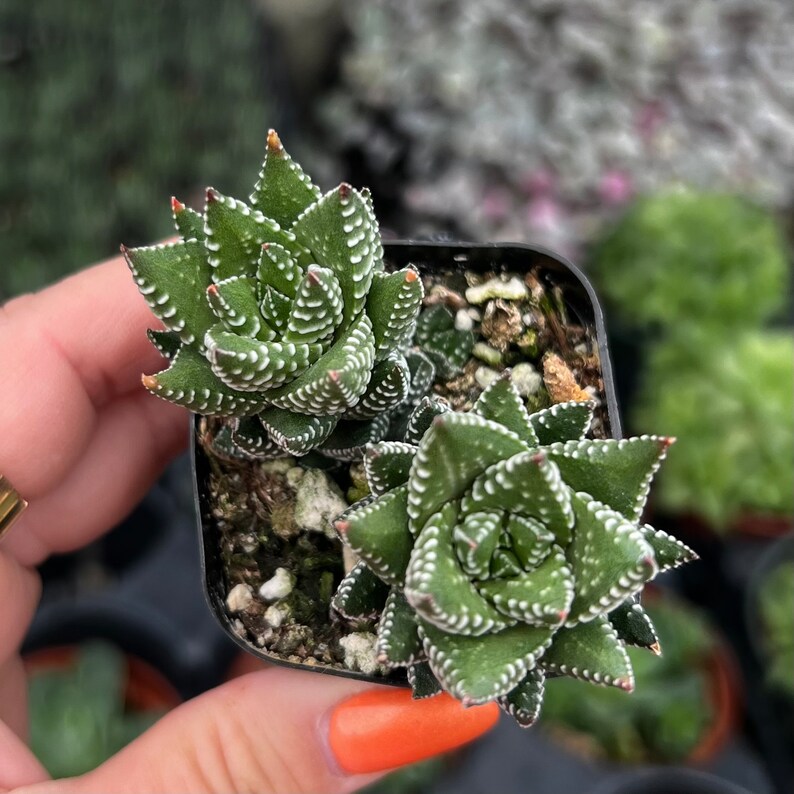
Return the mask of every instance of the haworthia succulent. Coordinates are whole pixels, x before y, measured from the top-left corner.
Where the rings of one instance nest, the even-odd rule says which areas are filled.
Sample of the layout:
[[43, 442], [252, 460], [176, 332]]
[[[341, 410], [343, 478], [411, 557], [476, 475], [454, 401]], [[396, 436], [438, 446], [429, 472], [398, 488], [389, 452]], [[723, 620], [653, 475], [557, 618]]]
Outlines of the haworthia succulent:
[[[566, 403], [529, 415], [508, 375], [487, 387], [468, 414], [453, 412], [425, 397], [407, 422], [406, 440], [371, 444], [363, 461], [372, 496], [347, 511], [336, 523], [341, 537], [359, 556], [361, 564], [391, 589], [378, 626], [379, 661], [390, 667], [406, 667], [417, 698], [444, 690], [469, 705], [494, 700], [523, 727], [532, 724], [539, 715], [547, 675], [572, 676], [592, 683], [632, 690], [634, 681], [626, 643], [659, 651], [658, 638], [635, 596], [658, 572], [695, 558], [693, 552], [669, 535], [638, 522], [651, 479], [671, 442], [654, 436], [615, 442], [584, 439], [594, 411], [594, 403]], [[351, 585], [346, 583], [338, 595], [342, 607]]]
[[[418, 400], [429, 389], [436, 369], [419, 351], [408, 351], [423, 298], [423, 283], [414, 267], [385, 273], [380, 235], [370, 195], [345, 183], [323, 195], [287, 153], [275, 131], [269, 131], [264, 163], [248, 203], [208, 188], [202, 214], [172, 198], [171, 207], [180, 242], [123, 250], [137, 285], [167, 332], [152, 332], [152, 343], [172, 362], [165, 371], [145, 377], [144, 385], [157, 395], [204, 414], [249, 415], [263, 409], [260, 442], [237, 433], [247, 455], [254, 449], [303, 454], [319, 446], [327, 456], [360, 457], [366, 444], [383, 438], [390, 420], [380, 418]], [[340, 419], [351, 434], [350, 442], [331, 436]]]

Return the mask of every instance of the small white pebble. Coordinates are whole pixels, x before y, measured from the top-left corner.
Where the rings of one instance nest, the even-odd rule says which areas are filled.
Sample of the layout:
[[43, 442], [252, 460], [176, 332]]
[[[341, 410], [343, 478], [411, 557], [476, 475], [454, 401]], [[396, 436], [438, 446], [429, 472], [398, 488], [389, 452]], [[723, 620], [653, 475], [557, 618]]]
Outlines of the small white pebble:
[[474, 322], [478, 322], [482, 320], [482, 314], [476, 307], [471, 307], [467, 309], [467, 313]]
[[226, 599], [226, 604], [227, 610], [231, 613], [238, 613], [248, 608], [251, 604], [253, 600], [253, 592], [251, 587], [243, 582], [234, 586], [229, 592]]
[[459, 309], [455, 316], [455, 328], [460, 331], [468, 331], [473, 329], [474, 321], [466, 309]]
[[276, 605], [272, 605], [264, 612], [264, 618], [272, 628], [279, 628], [288, 616], [288, 609]]
[[377, 638], [375, 634], [368, 632], [355, 632], [341, 638], [339, 642], [344, 650], [344, 665], [351, 670], [357, 670], [368, 675], [372, 675], [384, 670], [377, 660], [376, 649]]
[[266, 601], [276, 601], [287, 596], [293, 590], [293, 579], [287, 569], [281, 567], [276, 569], [275, 573], [270, 579], [263, 583], [259, 589], [258, 593], [261, 598]]
[[511, 377], [513, 383], [520, 395], [525, 396], [529, 396], [535, 394], [541, 388], [542, 382], [542, 377], [530, 363], [526, 362], [522, 362], [513, 367]]
[[500, 377], [500, 373], [488, 367], [479, 367], [475, 372], [475, 380], [482, 389], [486, 388], [494, 382]]

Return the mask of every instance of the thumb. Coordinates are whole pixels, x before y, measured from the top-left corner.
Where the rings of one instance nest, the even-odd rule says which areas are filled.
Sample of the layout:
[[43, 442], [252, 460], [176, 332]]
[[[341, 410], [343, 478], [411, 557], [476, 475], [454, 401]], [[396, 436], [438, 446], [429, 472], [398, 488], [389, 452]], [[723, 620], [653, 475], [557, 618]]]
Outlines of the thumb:
[[467, 709], [446, 694], [414, 702], [410, 690], [370, 685], [345, 679], [278, 669], [269, 669], [242, 676], [177, 708], [122, 751], [88, 775], [66, 781], [54, 781], [18, 790], [18, 794], [72, 794], [138, 792], [255, 792], [259, 794], [297, 792], [341, 794], [366, 785], [390, 769], [452, 749], [475, 738], [495, 724], [499, 714], [495, 703]]

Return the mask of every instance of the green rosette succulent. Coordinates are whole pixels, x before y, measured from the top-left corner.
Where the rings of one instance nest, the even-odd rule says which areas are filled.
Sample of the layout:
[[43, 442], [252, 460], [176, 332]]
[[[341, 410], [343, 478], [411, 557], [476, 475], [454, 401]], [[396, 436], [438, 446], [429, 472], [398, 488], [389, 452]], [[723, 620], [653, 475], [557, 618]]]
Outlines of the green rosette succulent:
[[407, 358], [404, 349], [411, 340], [423, 296], [422, 282], [414, 268], [385, 273], [380, 235], [369, 193], [343, 184], [323, 196], [283, 147], [275, 131], [269, 131], [266, 157], [248, 204], [208, 188], [203, 215], [172, 199], [173, 216], [181, 239], [175, 243], [123, 250], [139, 290], [167, 330], [150, 332], [151, 340], [171, 362], [166, 370], [142, 379], [152, 393], [200, 414], [235, 417], [234, 442], [249, 454], [258, 455], [285, 451], [299, 456], [317, 447], [339, 457], [354, 457], [364, 444], [385, 437], [389, 412], [412, 398], [411, 371], [419, 366]]
[[363, 459], [372, 496], [356, 504], [336, 521], [337, 532], [360, 559], [336, 592], [333, 607], [348, 619], [374, 620], [378, 615], [378, 659], [389, 668], [405, 667], [417, 698], [445, 690], [468, 706], [495, 701], [525, 727], [537, 719], [547, 675], [563, 675], [632, 691], [634, 679], [626, 644], [660, 651], [657, 636], [637, 597], [645, 584], [659, 573], [694, 558], [693, 552], [671, 536], [640, 522], [652, 478], [672, 440], [654, 436], [615, 440], [585, 439], [594, 405], [580, 402], [563, 403], [530, 415], [508, 376], [486, 388], [469, 413], [454, 412], [426, 397], [411, 417], [404, 441], [370, 444]]

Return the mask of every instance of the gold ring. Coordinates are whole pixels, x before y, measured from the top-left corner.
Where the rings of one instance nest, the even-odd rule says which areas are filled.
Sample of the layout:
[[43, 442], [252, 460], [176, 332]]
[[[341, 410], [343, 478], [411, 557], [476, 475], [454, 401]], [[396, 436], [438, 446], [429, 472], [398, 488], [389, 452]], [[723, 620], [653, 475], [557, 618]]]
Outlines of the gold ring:
[[0, 540], [5, 535], [27, 506], [28, 503], [22, 498], [6, 478], [0, 475]]

